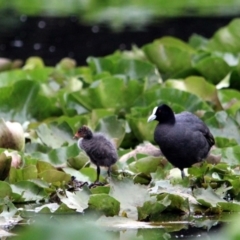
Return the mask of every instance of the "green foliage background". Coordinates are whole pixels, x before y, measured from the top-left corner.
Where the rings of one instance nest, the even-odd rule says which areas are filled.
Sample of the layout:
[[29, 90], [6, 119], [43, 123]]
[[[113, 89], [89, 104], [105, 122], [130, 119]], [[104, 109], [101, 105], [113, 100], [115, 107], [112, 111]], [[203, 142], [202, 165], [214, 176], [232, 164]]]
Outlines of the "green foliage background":
[[[169, 212], [180, 212], [192, 215], [199, 214], [221, 214], [225, 212], [238, 212], [240, 208], [239, 173], [240, 149], [240, 110], [240, 66], [239, 61], [240, 43], [239, 27], [240, 19], [235, 19], [227, 26], [217, 31], [210, 40], [194, 34], [187, 43], [171, 37], [164, 37], [146, 45], [140, 49], [134, 46], [131, 51], [117, 52], [101, 58], [89, 57], [86, 66], [76, 66], [75, 61], [71, 59], [63, 59], [54, 67], [45, 66], [43, 60], [36, 57], [30, 57], [22, 68], [14, 68], [15, 62], [7, 61], [1, 65], [0, 82], [0, 116], [6, 120], [20, 122], [24, 127], [30, 141], [26, 145], [24, 151], [18, 152], [24, 164], [19, 168], [10, 167], [8, 176], [0, 181], [2, 215], [23, 216], [28, 212], [28, 208], [18, 209], [16, 204], [43, 201], [48, 201], [55, 194], [60, 201], [45, 204], [40, 207], [33, 207], [34, 213], [91, 213], [114, 218], [113, 223], [124, 217], [134, 221], [158, 221], [160, 215]], [[120, 157], [144, 141], [153, 142], [153, 133], [156, 122], [148, 125], [146, 121], [154, 106], [163, 103], [169, 104], [177, 113], [185, 110], [195, 113], [205, 121], [216, 139], [216, 145], [211, 154], [221, 155], [221, 162], [215, 165], [206, 162], [200, 167], [189, 168], [189, 177], [184, 181], [180, 180], [174, 174], [170, 174], [171, 180], [168, 179], [170, 165], [163, 167], [164, 159], [146, 154], [137, 154], [126, 161], [118, 161], [115, 171], [115, 178], [106, 186], [91, 189], [82, 187], [75, 192], [70, 191], [71, 176], [75, 176], [79, 182], [95, 180], [95, 170], [90, 166], [86, 157], [78, 148], [72, 136], [80, 125], [85, 124], [97, 131], [102, 131], [115, 140], [118, 148]], [[7, 156], [1, 148], [0, 162], [5, 167], [9, 165]], [[193, 192], [189, 192], [190, 183], [198, 187]], [[61, 172], [56, 166], [67, 163]], [[229, 193], [232, 201], [225, 200]]]

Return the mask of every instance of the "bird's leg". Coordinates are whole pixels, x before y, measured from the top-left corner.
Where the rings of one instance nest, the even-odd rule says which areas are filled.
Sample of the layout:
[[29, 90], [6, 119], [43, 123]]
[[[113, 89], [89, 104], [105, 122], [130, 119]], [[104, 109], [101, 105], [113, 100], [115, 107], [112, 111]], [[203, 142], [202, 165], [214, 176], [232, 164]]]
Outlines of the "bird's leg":
[[90, 184], [89, 187], [90, 188], [98, 186], [103, 186], [104, 184], [100, 182], [99, 182], [100, 168], [98, 164], [97, 167], [97, 177], [95, 181], [93, 182], [95, 183]]
[[98, 182], [99, 182], [100, 168], [98, 164], [97, 166], [97, 178], [95, 182], [95, 183]]
[[184, 169], [181, 170], [181, 176], [183, 180], [185, 177]]
[[110, 176], [111, 170], [111, 166], [109, 166], [107, 172], [109, 178]]

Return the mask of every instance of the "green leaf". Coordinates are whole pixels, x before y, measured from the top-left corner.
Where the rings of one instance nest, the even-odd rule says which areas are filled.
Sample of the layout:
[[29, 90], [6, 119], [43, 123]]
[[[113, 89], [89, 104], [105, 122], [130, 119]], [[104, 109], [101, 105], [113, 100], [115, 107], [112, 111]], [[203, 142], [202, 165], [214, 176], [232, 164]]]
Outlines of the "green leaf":
[[48, 170], [44, 171], [40, 173], [39, 174], [39, 178], [40, 178], [45, 181], [49, 183], [65, 182], [65, 183], [69, 181], [70, 181], [71, 177], [70, 175], [60, 171], [54, 170]]
[[177, 106], [181, 107], [180, 111], [186, 110], [192, 112], [200, 110], [206, 110], [211, 111], [211, 109], [209, 105], [205, 102], [195, 95], [187, 92], [176, 89], [168, 88], [162, 88], [160, 87], [155, 89], [147, 91], [142, 95], [141, 100], [139, 100], [138, 105], [142, 105], [142, 104], [154, 106], [153, 103], [155, 103], [155, 106], [161, 103], [165, 103], [170, 105], [171, 106], [175, 107]]
[[103, 194], [94, 194], [90, 195], [89, 204], [89, 208], [92, 209], [103, 212], [106, 216], [111, 216], [118, 215], [118, 214], [120, 210], [120, 202], [115, 199], [107, 194], [101, 193]]
[[113, 141], [115, 142], [117, 147], [119, 147], [121, 144], [124, 138], [125, 134], [125, 129], [126, 123], [124, 120], [116, 118], [118, 117], [114, 115], [114, 116], [105, 117], [101, 119], [100, 119], [99, 123], [96, 128], [96, 131], [102, 132], [108, 134], [106, 135], [110, 137], [115, 140]]
[[100, 73], [105, 72], [105, 71], [110, 73], [113, 75], [121, 75], [126, 76], [130, 79], [134, 79], [142, 81], [143, 79], [147, 79], [149, 86], [153, 85], [161, 81], [159, 73], [156, 71], [156, 67], [152, 64], [148, 62], [135, 59], [129, 59], [118, 53], [105, 57], [95, 58], [92, 57], [88, 58], [88, 62], [93, 71], [99, 74]]
[[82, 168], [89, 162], [89, 158], [88, 157], [85, 153], [81, 152], [80, 152], [78, 156], [74, 157], [71, 157], [67, 159], [67, 162], [68, 166], [69, 166], [77, 170], [81, 169]]
[[208, 126], [209, 127], [211, 132], [214, 136], [223, 137], [231, 139], [235, 139], [239, 144], [240, 142], [240, 129], [239, 124], [235, 121], [233, 117], [229, 116], [226, 112], [222, 111], [221, 111], [219, 112], [218, 112], [213, 116], [206, 119], [205, 122]]
[[120, 202], [120, 215], [122, 216], [126, 216], [129, 218], [136, 220], [138, 219], [138, 213], [137, 208], [143, 206], [144, 202], [151, 200], [150, 195], [146, 187], [142, 185], [136, 184], [133, 183], [132, 180], [127, 180], [127, 179], [120, 182], [112, 182], [111, 185], [110, 195]]
[[130, 164], [129, 165], [129, 169], [135, 172], [139, 172], [147, 174], [149, 174], [156, 171], [159, 165], [160, 167], [161, 163], [161, 160], [164, 158], [160, 157], [156, 157], [148, 156], [147, 157], [141, 158], [134, 162]]
[[[230, 71], [230, 67], [229, 66], [221, 57], [213, 56], [209, 56], [202, 59], [194, 65], [194, 68], [204, 77], [209, 81], [214, 84], [216, 84], [220, 82]], [[215, 70], [218, 69], [218, 71]]]
[[216, 105], [218, 105], [218, 98], [217, 91], [215, 86], [208, 82], [202, 77], [195, 76], [191, 76], [182, 81], [180, 80], [167, 80], [164, 84], [166, 87], [180, 89], [178, 90], [186, 91], [188, 92], [196, 95], [204, 100], [213, 102]]
[[227, 113], [233, 115], [231, 116], [235, 116], [236, 112], [239, 110], [239, 106], [238, 106], [240, 102], [240, 92], [236, 90], [232, 89], [222, 89], [218, 91], [218, 97], [221, 104], [224, 110], [225, 108], [227, 112]]
[[10, 185], [6, 182], [2, 181], [0, 181], [0, 199], [2, 199], [6, 197], [11, 197], [12, 193], [12, 189]]
[[240, 203], [238, 202], [221, 202], [217, 205], [219, 205], [223, 211], [235, 212], [239, 212], [240, 210]]
[[240, 36], [239, 31], [239, 27], [240, 19], [235, 19], [231, 21], [230, 24], [225, 27], [219, 29], [209, 41], [207, 47], [211, 50], [223, 52], [230, 52], [235, 53], [240, 51], [240, 45], [239, 40]]
[[15, 201], [21, 202], [26, 201], [24, 202], [33, 201], [38, 201], [43, 199], [47, 197], [48, 196], [43, 188], [40, 187], [34, 183], [29, 181], [21, 181], [14, 184], [11, 184], [11, 189], [12, 187], [13, 194], [15, 194]]
[[[75, 177], [78, 181], [86, 182], [90, 182], [90, 180], [88, 176], [81, 172], [71, 168], [65, 167], [64, 166], [63, 171], [66, 173], [70, 175]], [[96, 174], [96, 172], [93, 168], [92, 170], [94, 173], [95, 174]], [[96, 178], [95, 175], [93, 176]]]
[[79, 149], [76, 143], [72, 145], [67, 147], [63, 147], [50, 150], [48, 153], [42, 153], [39, 151], [38, 151], [31, 153], [31, 156], [38, 159], [45, 161], [49, 163], [57, 165], [58, 164], [66, 163], [68, 158], [76, 157], [79, 153]]
[[25, 66], [24, 64], [24, 69], [30, 69], [28, 70], [35, 69], [40, 68], [40, 69], [44, 68], [44, 64], [43, 60], [39, 57], [29, 57], [26, 61]]
[[207, 44], [208, 43], [208, 39], [207, 39], [202, 36], [195, 33], [193, 33], [189, 39], [189, 45], [195, 49], [200, 49], [204, 48]]
[[174, 211], [189, 212], [189, 201], [187, 197], [186, 198], [178, 195], [179, 194], [175, 194], [163, 193], [157, 195], [157, 201], [165, 206], [166, 206], [168, 211]]
[[[97, 124], [102, 118], [106, 117], [106, 118], [111, 116], [113, 119], [114, 113], [114, 109], [93, 109], [91, 112], [91, 124], [92, 126], [96, 126]], [[118, 125], [120, 122], [119, 120]]]
[[134, 103], [137, 97], [143, 93], [144, 87], [141, 83], [140, 85], [138, 80], [126, 80], [119, 77], [105, 77], [93, 82], [90, 87], [81, 91], [81, 95], [77, 94], [73, 94], [76, 99], [78, 99], [79, 103], [83, 106], [89, 109], [100, 108], [104, 108], [108, 109], [115, 108], [115, 111], [118, 112], [120, 111], [124, 113], [129, 110], [130, 106]]
[[59, 194], [58, 195], [61, 201], [62, 202], [67, 205], [70, 209], [74, 209], [78, 212], [83, 212], [87, 207], [88, 209], [89, 194], [85, 192], [87, 191], [82, 190], [74, 193], [67, 191], [65, 192], [66, 196], [61, 196], [63, 195]]
[[147, 56], [149, 60], [157, 66], [160, 71], [161, 72], [165, 73], [176, 74], [176, 73], [186, 69], [191, 68], [191, 61], [192, 57], [195, 53], [195, 50], [185, 43], [178, 39], [171, 37], [164, 37], [162, 38], [154, 41], [153, 43], [145, 45], [143, 48], [143, 50]]
[[221, 154], [221, 161], [224, 162], [225, 162], [231, 165], [238, 165], [240, 162], [240, 147], [239, 145], [235, 145], [237, 146], [223, 148], [221, 149], [217, 149], [212, 152], [216, 154]]
[[94, 194], [109, 194], [110, 190], [110, 187], [108, 186], [97, 186], [95, 187], [90, 189], [91, 193]]
[[[153, 200], [144, 202], [143, 206], [142, 207], [138, 207], [138, 220], [141, 221], [148, 219], [151, 221], [160, 214], [167, 208], [167, 204], [166, 204], [162, 202], [158, 202], [155, 197], [153, 198], [152, 196], [152, 199]], [[169, 203], [171, 202], [169, 201], [168, 201]]]
[[37, 179], [37, 167], [34, 165], [26, 165], [21, 169], [17, 169], [13, 167], [11, 168], [9, 176], [9, 182], [11, 183], [15, 183], [21, 181], [35, 179]]
[[12, 85], [13, 86], [1, 88], [2, 93], [0, 97], [0, 108], [1, 116], [7, 119], [10, 119], [21, 122], [25, 122], [27, 118], [28, 121], [35, 118], [39, 119], [43, 119], [49, 116], [53, 116], [60, 113], [59, 108], [55, 106], [55, 102], [50, 99], [39, 94], [40, 89], [40, 85], [36, 82], [28, 80], [21, 80]]
[[234, 139], [223, 137], [217, 137], [213, 138], [215, 139], [215, 146], [217, 146], [219, 148], [224, 148], [231, 147], [239, 144], [238, 143], [235, 139]]
[[200, 188], [193, 191], [193, 193], [197, 201], [204, 206], [209, 208], [211, 207], [215, 207], [219, 206], [219, 202], [226, 202], [226, 201], [222, 199], [209, 187], [210, 188], [204, 189]]
[[41, 139], [43, 143], [52, 148], [57, 148], [62, 146], [66, 143], [73, 144], [74, 142], [73, 137], [73, 133], [70, 133], [71, 129], [65, 124], [60, 125], [52, 124], [46, 125], [48, 124], [40, 124], [36, 130], [37, 133], [39, 138]]

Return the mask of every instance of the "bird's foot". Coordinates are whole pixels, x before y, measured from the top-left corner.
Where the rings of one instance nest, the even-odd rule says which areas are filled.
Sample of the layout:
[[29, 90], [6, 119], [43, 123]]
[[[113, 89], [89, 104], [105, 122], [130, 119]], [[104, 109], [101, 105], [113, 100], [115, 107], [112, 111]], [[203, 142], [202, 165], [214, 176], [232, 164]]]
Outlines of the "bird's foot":
[[95, 181], [95, 182], [90, 184], [89, 187], [90, 188], [96, 187], [99, 186], [104, 186], [105, 184], [101, 182], [97, 181]]

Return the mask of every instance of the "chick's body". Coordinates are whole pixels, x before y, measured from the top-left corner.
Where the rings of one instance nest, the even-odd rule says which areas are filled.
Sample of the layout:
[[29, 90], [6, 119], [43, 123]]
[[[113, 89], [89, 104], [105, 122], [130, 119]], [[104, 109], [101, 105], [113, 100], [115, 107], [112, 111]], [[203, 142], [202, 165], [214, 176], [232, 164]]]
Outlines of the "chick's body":
[[79, 138], [78, 143], [79, 148], [80, 148], [87, 154], [93, 164], [94, 163], [97, 167], [97, 178], [95, 182], [99, 181], [100, 170], [100, 166], [103, 166], [108, 168], [108, 175], [110, 175], [111, 166], [117, 162], [118, 158], [118, 156], [116, 148], [114, 145], [104, 134], [100, 133], [93, 133], [88, 127], [84, 126], [82, 126], [77, 132], [75, 135], [75, 138]]
[[85, 138], [79, 139], [79, 147], [86, 152], [86, 153], [89, 157], [92, 163], [96, 165], [107, 167], [109, 167], [115, 163], [116, 163], [118, 158], [115, 147], [114, 146], [112, 142], [106, 138], [103, 134], [99, 133], [94, 133], [92, 137], [90, 138]]

